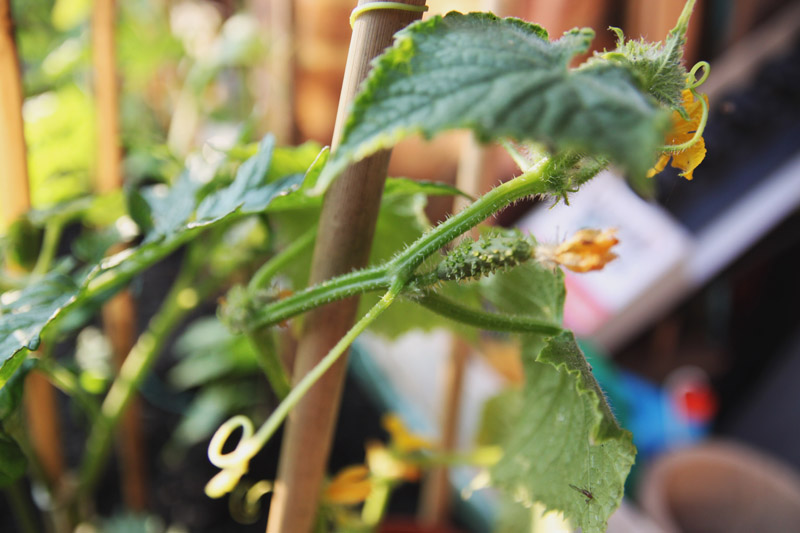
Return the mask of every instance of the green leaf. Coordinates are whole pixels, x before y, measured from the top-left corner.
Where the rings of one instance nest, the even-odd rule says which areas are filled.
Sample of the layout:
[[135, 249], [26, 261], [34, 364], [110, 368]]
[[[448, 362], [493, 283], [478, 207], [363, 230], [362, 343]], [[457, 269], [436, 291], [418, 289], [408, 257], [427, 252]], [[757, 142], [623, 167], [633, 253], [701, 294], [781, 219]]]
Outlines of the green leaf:
[[207, 385], [200, 390], [191, 403], [175, 430], [171, 438], [172, 446], [185, 447], [195, 444], [209, 438], [225, 419], [245, 409], [251, 408], [261, 400], [255, 383], [238, 382], [234, 383], [213, 383]]
[[482, 142], [504, 138], [538, 141], [554, 146], [556, 150], [573, 149], [609, 158], [636, 174], [643, 174], [652, 165], [653, 157], [662, 141], [668, 118], [649, 97], [637, 88], [627, 68], [607, 62], [597, 61], [569, 70], [568, 65], [572, 58], [588, 49], [594, 34], [590, 29], [573, 29], [556, 41], [550, 42], [541, 28], [513, 18], [501, 19], [489, 14], [450, 14], [411, 25], [397, 34], [394, 45], [378, 59], [354, 104], [340, 144], [315, 188], [320, 193], [347, 165], [415, 133], [430, 137], [444, 130], [456, 128], [470, 128]]
[[27, 461], [25, 456], [17, 442], [3, 432], [0, 432], [0, 487], [6, 487], [10, 485], [25, 474], [27, 467]]
[[618, 40], [616, 50], [603, 56], [613, 60], [621, 61], [624, 66], [630, 70], [641, 89], [649, 93], [657, 100], [677, 110], [682, 110], [682, 91], [686, 85], [687, 72], [682, 62], [689, 20], [693, 11], [696, 0], [687, 0], [675, 27], [669, 32], [664, 42], [649, 43], [643, 40], [625, 40], [623, 32], [618, 28], [610, 28], [616, 33]]
[[611, 53], [620, 55], [610, 57], [621, 61], [624, 66], [630, 70], [638, 86], [659, 101], [675, 109], [680, 108], [682, 101], [681, 92], [685, 86], [687, 72], [682, 63], [685, 35], [671, 32], [664, 43], [658, 42], [652, 43], [642, 40], [626, 40], [621, 30], [614, 28], [618, 38], [617, 48]]
[[268, 136], [262, 143], [262, 150], [241, 166], [233, 183], [211, 194], [202, 201], [193, 221], [191, 215], [195, 201], [195, 185], [185, 181], [191, 178], [188, 174], [157, 200], [151, 195], [149, 201], [153, 231], [139, 247], [126, 250], [104, 259], [78, 283], [62, 273], [52, 272], [21, 291], [8, 291], [0, 297], [0, 387], [9, 378], [26, 356], [24, 350], [36, 350], [42, 331], [57, 318], [95, 299], [108, 297], [110, 293], [196, 236], [203, 229], [232, 220], [236, 217], [264, 211], [274, 199], [289, 195], [300, 186], [304, 175], [297, 174], [279, 178], [264, 184], [271, 158], [273, 141]]
[[[314, 166], [315, 162], [319, 160], [321, 155], [325, 153], [325, 158], [320, 161], [324, 164], [329, 151], [327, 147], [322, 147], [320, 144], [313, 141], [309, 141], [297, 146], [277, 146], [274, 148], [271, 165], [267, 177], [267, 181], [273, 181], [276, 179], [293, 174], [301, 173], [305, 174]], [[316, 176], [310, 178], [307, 176], [303, 186], [305, 187], [310, 184], [305, 182], [316, 182]]]
[[501, 312], [526, 316], [559, 325], [563, 319], [563, 307], [566, 294], [564, 287], [563, 274], [559, 269], [550, 269], [534, 261], [530, 261], [510, 270], [496, 273], [479, 281], [482, 296]]
[[457, 188], [445, 183], [420, 180], [414, 180], [407, 178], [388, 178], [384, 188], [383, 197], [387, 197], [418, 194], [422, 194], [428, 196], [461, 196], [472, 199], [472, 197]]
[[286, 195], [300, 187], [304, 179], [304, 173], [299, 173], [271, 182], [267, 181], [268, 173], [272, 159], [275, 141], [273, 136], [267, 134], [259, 146], [259, 151], [240, 166], [232, 183], [227, 187], [211, 194], [202, 200], [197, 209], [193, 226], [207, 225], [220, 220], [237, 211], [243, 214], [250, 214], [263, 212], [267, 205], [278, 195]]
[[[170, 187], [164, 184], [155, 185], [141, 191], [141, 197], [145, 204], [146, 213], [134, 218], [146, 234], [145, 242], [151, 242], [159, 240], [174, 234], [184, 229], [198, 205], [197, 200], [198, 194], [203, 184], [201, 180], [189, 170], [184, 170]], [[137, 198], [135, 194], [131, 194], [131, 199]]]
[[9, 426], [19, 426], [20, 422], [18, 416], [23, 397], [25, 377], [34, 365], [32, 359], [23, 363], [21, 368], [12, 376], [0, 391], [0, 487], [6, 487], [24, 475], [27, 467], [27, 460], [19, 445], [9, 433]]
[[0, 422], [7, 419], [18, 410], [22, 403], [24, 388], [24, 382], [27, 375], [34, 365], [34, 360], [30, 359], [24, 362], [16, 373], [7, 381], [5, 386], [0, 391]]
[[585, 533], [605, 532], [608, 518], [619, 505], [622, 497], [625, 479], [634, 461], [635, 452], [630, 433], [619, 427], [572, 334], [567, 332], [548, 341], [543, 351], [538, 341], [524, 347], [523, 353], [526, 381], [517, 410], [518, 417], [514, 425], [515, 430], [505, 436], [503, 458], [491, 470], [492, 484], [528, 507], [539, 501], [549, 510], [560, 510], [576, 526], [580, 526]]
[[235, 336], [215, 317], [205, 317], [192, 323], [176, 342], [175, 350], [182, 358], [169, 372], [168, 378], [171, 384], [179, 389], [190, 389], [232, 375], [247, 375], [258, 371], [259, 367], [256, 354], [246, 338], [242, 336]]
[[[54, 271], [20, 291], [8, 291], [0, 295], [0, 361], [5, 362], [21, 349], [36, 350], [40, 343], [40, 334], [44, 324], [48, 324], [77, 291], [77, 286], [71, 278], [59, 272]], [[0, 385], [4, 385], [9, 376], [1, 375]]]

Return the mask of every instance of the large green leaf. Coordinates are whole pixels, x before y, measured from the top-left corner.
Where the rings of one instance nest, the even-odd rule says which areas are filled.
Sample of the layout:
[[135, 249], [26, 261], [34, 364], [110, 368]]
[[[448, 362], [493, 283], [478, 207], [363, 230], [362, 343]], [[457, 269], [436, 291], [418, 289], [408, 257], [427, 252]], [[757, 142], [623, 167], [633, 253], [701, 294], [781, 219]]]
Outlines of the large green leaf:
[[572, 334], [567, 332], [548, 341], [543, 351], [538, 340], [523, 348], [526, 382], [524, 388], [515, 399], [517, 414], [513, 431], [507, 432], [503, 440], [504, 457], [491, 470], [492, 485], [506, 492], [516, 500], [528, 506], [540, 501], [548, 510], [558, 510], [586, 533], [605, 531], [608, 518], [618, 506], [622, 498], [625, 479], [634, 461], [635, 450], [629, 433], [618, 426], [592, 373]]
[[11, 435], [12, 429], [21, 430], [21, 422], [19, 414], [23, 396], [23, 384], [27, 374], [33, 366], [33, 361], [29, 360], [24, 362], [21, 368], [9, 380], [6, 386], [0, 389], [0, 487], [6, 487], [25, 474], [27, 466], [27, 459], [15, 439]]
[[558, 149], [577, 149], [593, 155], [607, 157], [636, 174], [643, 174], [651, 165], [669, 118], [647, 94], [639, 89], [625, 66], [598, 59], [576, 69], [567, 68], [572, 58], [587, 51], [594, 34], [591, 29], [576, 29], [551, 42], [542, 28], [513, 18], [501, 19], [489, 14], [472, 13], [467, 15], [452, 13], [411, 25], [397, 34], [394, 45], [378, 59], [353, 107], [340, 144], [317, 184], [317, 190], [322, 191], [347, 165], [414, 133], [429, 137], [445, 129], [470, 128], [483, 141], [505, 138], [543, 142]]
[[13, 358], [11, 357], [22, 350], [36, 350], [40, 343], [40, 334], [43, 326], [52, 320], [77, 291], [78, 287], [71, 278], [58, 271], [54, 271], [19, 291], [7, 291], [0, 296], [0, 361], [4, 361], [0, 371], [0, 387], [5, 383], [24, 359], [24, 353], [22, 357]]
[[0, 487], [7, 487], [25, 474], [27, 467], [27, 461], [25, 456], [17, 442], [7, 435], [0, 431]]
[[488, 301], [500, 311], [509, 314], [520, 314], [544, 321], [557, 324], [562, 323], [565, 292], [563, 274], [560, 270], [545, 267], [533, 260], [510, 270], [499, 272], [480, 281], [481, 293]]

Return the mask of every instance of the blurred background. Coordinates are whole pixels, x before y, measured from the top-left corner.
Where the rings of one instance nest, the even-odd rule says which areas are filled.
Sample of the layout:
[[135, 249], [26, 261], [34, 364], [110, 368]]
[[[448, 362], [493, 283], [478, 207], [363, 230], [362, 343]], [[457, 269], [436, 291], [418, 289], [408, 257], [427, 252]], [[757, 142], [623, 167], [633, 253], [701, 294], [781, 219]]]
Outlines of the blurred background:
[[[618, 227], [621, 259], [602, 272], [568, 277], [567, 325], [579, 333], [622, 424], [632, 431], [640, 453], [629, 492], [641, 511], [625, 508], [635, 522], [612, 522], [618, 531], [705, 530], [692, 521], [709, 515], [724, 498], [740, 498], [745, 514], [753, 515], [754, 502], [798, 502], [795, 470], [800, 470], [800, 286], [800, 6], [797, 0], [701, 0], [691, 23], [686, 55], [689, 67], [702, 58], [713, 66], [705, 88], [712, 110], [705, 136], [709, 153], [690, 183], [668, 170], [657, 177], [655, 198], [642, 199], [611, 173], [598, 178], [566, 208], [522, 202], [498, 216], [495, 223], [530, 230], [541, 240], [555, 241], [586, 225]], [[112, 78], [118, 82], [121, 174], [127, 187], [167, 181], [179, 171], [188, 155], [208, 147], [225, 150], [270, 131], [283, 143], [330, 142], [349, 42], [352, 0], [128, 0], [116, 3]], [[97, 190], [106, 115], [96, 94], [92, 22], [93, 0], [10, 0], [10, 12], [22, 75], [23, 114], [31, 205], [43, 209]], [[231, 523], [226, 503], [206, 500], [201, 490], [214, 468], [187, 466], [204, 463], [206, 438], [230, 412], [253, 408], [260, 399], [230, 380], [212, 387], [180, 353], [213, 352], [224, 334], [201, 322], [182, 334], [143, 391], [148, 435], [167, 450], [152, 463], [154, 489], [147, 509], [182, 531], [263, 531], [264, 513], [253, 526]], [[401, 348], [368, 338], [354, 356], [331, 469], [363, 460], [363, 441], [381, 431], [377, 417], [386, 410], [402, 412], [413, 428], [436, 435], [442, 402], [416, 376], [428, 374], [435, 385], [445, 378], [449, 340], [435, 335], [404, 339]], [[596, 29], [595, 50], [614, 47], [610, 25], [622, 28], [627, 36], [659, 40], [675, 25], [683, 0], [429, 0], [430, 12], [490, 10], [540, 23], [554, 37], [577, 25]], [[390, 175], [455, 183], [460, 158], [479, 150], [458, 132], [430, 142], [412, 139], [395, 148]], [[458, 432], [464, 444], [472, 441], [482, 403], [508, 379], [519, 379], [519, 370], [509, 369], [504, 348], [484, 343], [486, 357], [469, 359]], [[474, 192], [482, 192], [514, 174], [514, 166], [501, 152], [486, 148], [477, 160]], [[158, 293], [171, 269], [169, 262], [138, 280], [137, 291]], [[404, 486], [393, 500], [392, 512], [413, 514], [420, 488]], [[450, 198], [431, 198], [426, 213], [432, 221], [442, 220], [452, 209]], [[278, 438], [254, 467], [274, 476]], [[463, 530], [484, 531], [482, 518], [454, 518]], [[419, 345], [443, 355], [437, 360], [407, 357]], [[85, 337], [86, 354], [102, 350], [102, 338]], [[154, 311], [142, 297], [140, 325]], [[99, 510], [111, 517], [115, 502], [98, 501]], [[465, 483], [454, 471], [454, 486]], [[231, 375], [249, 371], [246, 363]]]

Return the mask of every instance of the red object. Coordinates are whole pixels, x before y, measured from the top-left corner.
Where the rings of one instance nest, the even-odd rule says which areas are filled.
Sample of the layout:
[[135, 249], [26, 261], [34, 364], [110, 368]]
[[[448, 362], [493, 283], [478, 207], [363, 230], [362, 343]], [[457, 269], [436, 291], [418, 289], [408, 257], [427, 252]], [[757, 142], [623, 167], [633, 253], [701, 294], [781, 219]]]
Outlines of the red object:
[[410, 518], [396, 517], [390, 517], [384, 521], [379, 530], [380, 533], [464, 533], [461, 531], [453, 528], [447, 525], [433, 525], [421, 524]]

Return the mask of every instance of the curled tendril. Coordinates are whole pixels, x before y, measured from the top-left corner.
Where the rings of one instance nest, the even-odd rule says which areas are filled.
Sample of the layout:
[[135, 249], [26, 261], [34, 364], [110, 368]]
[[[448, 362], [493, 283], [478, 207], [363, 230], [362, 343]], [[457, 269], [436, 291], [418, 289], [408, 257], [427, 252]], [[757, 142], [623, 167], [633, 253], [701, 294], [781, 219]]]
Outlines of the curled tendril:
[[244, 524], [252, 524], [257, 520], [261, 508], [260, 501], [263, 496], [273, 491], [274, 484], [266, 480], [261, 480], [250, 486], [241, 485], [236, 488], [229, 499], [229, 509], [234, 519], [238, 522]]
[[[209, 444], [208, 457], [210, 462], [221, 469], [235, 468], [248, 462], [257, 452], [260, 447], [252, 445], [254, 432], [254, 426], [250, 419], [243, 415], [237, 415], [222, 424], [214, 434]], [[222, 448], [235, 430], [241, 428], [242, 434], [236, 448], [231, 452], [223, 454]]]
[[[706, 81], [710, 73], [710, 64], [705, 61], [701, 61], [696, 64], [693, 67], [690, 71], [687, 78], [687, 88], [691, 90], [696, 89]], [[699, 69], [703, 69], [703, 75], [699, 80], [695, 77]]]

